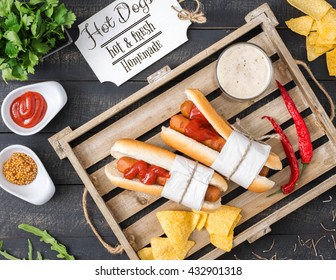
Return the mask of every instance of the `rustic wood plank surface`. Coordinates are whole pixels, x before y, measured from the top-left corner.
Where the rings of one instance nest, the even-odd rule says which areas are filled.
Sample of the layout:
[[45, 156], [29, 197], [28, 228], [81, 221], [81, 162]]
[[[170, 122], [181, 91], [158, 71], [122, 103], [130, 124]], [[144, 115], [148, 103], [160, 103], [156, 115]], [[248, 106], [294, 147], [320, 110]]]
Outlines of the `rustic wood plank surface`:
[[[245, 23], [244, 18], [249, 12], [265, 2], [260, 0], [243, 1], [204, 0], [204, 10], [208, 20], [204, 25], [192, 24], [188, 32], [189, 41], [118, 88], [110, 83], [100, 83], [76, 47], [72, 45], [47, 59], [38, 67], [35, 75], [30, 77], [29, 82], [0, 82], [0, 101], [4, 98], [8, 92], [20, 86], [40, 81], [57, 80], [63, 85], [68, 95], [68, 103], [51, 123], [38, 134], [25, 138], [11, 133], [1, 120], [0, 125], [0, 150], [12, 144], [23, 144], [34, 150], [45, 165], [56, 186], [56, 194], [49, 202], [42, 206], [34, 206], [19, 199], [0, 189], [0, 240], [4, 241], [4, 249], [17, 256], [27, 257], [27, 237], [31, 238], [35, 248], [41, 251], [46, 258], [55, 259], [56, 255], [34, 237], [19, 230], [18, 225], [22, 223], [28, 223], [47, 230], [68, 247], [70, 252], [78, 259], [128, 259], [125, 254], [111, 255], [99, 242], [87, 224], [82, 211], [83, 184], [68, 160], [60, 160], [49, 143], [48, 138], [68, 126], [74, 130], [146, 85], [146, 77], [166, 65], [174, 68], [230, 33]], [[333, 188], [274, 224], [270, 233], [251, 244], [246, 242], [236, 247], [229, 253], [222, 255], [221, 259], [336, 259], [335, 231], [336, 227], [336, 188]], [[288, 30], [284, 21], [302, 14], [291, 6], [284, 0], [269, 0], [268, 2], [279, 22], [278, 30], [280, 35], [293, 57], [307, 62], [304, 38]], [[64, 0], [63, 2], [76, 13], [78, 18], [75, 26], [112, 2], [105, 0], [90, 1], [76, 0]], [[324, 56], [321, 57], [308, 64], [317, 78], [330, 94], [336, 104], [336, 79], [328, 75]], [[113, 245], [117, 244], [116, 238], [92, 199], [88, 197], [88, 209], [96, 227], [106, 241]], [[327, 100], [314, 84], [308, 74], [303, 71], [325, 110], [329, 113], [329, 106]], [[113, 118], [113, 122], [149, 100], [141, 100]], [[320, 183], [335, 174], [335, 167], [313, 182]], [[276, 206], [271, 206], [260, 214], [265, 217], [276, 210]], [[168, 89], [184, 78], [184, 74], [167, 84]], [[78, 35], [78, 30], [74, 27], [70, 32], [74, 40]], [[195, 7], [193, 1], [188, 0], [185, 5], [191, 8]], [[320, 239], [315, 251], [311, 243]], [[336, 0], [330, 0], [329, 3], [336, 7]], [[215, 61], [216, 56], [208, 58], [208, 62]], [[214, 248], [203, 248], [208, 251]], [[95, 134], [96, 129], [89, 133]]]

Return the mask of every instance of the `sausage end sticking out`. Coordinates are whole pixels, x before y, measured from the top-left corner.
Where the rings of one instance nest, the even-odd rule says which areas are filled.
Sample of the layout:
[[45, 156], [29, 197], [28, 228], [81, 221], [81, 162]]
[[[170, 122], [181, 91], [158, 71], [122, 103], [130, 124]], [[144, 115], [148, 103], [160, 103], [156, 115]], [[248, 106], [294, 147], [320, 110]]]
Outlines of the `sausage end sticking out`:
[[[138, 160], [128, 157], [121, 157], [117, 162], [117, 168], [119, 172], [124, 173], [126, 169], [131, 168], [137, 161]], [[209, 202], [216, 202], [221, 196], [221, 192], [217, 187], [210, 185], [209, 185], [205, 195], [205, 200]], [[159, 176], [156, 181], [156, 184], [163, 186], [166, 184], [167, 178]]]

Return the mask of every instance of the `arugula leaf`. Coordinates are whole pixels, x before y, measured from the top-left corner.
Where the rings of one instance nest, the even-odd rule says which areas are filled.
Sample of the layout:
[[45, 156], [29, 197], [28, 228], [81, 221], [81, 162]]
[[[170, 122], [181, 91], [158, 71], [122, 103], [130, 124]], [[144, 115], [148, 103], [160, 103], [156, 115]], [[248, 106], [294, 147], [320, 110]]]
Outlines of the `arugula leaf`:
[[28, 260], [33, 260], [33, 247], [31, 242], [29, 238], [28, 240]]
[[3, 242], [1, 239], [0, 244], [0, 254], [4, 257], [9, 260], [19, 260], [21, 259], [17, 258], [14, 256], [10, 254], [5, 251], [2, 250]]
[[20, 224], [18, 227], [23, 230], [27, 232], [29, 232], [37, 236], [41, 237], [39, 241], [44, 242], [51, 245], [51, 250], [58, 252], [57, 257], [59, 258], [63, 258], [69, 260], [74, 260], [75, 258], [71, 255], [68, 254], [67, 249], [64, 245], [60, 243], [52, 236], [45, 230], [41, 230], [33, 226], [26, 224]]
[[43, 258], [40, 252], [38, 250], [37, 252], [37, 256], [36, 260], [43, 260]]
[[10, 254], [5, 251], [0, 251], [0, 254], [4, 257], [9, 260], [22, 260]]

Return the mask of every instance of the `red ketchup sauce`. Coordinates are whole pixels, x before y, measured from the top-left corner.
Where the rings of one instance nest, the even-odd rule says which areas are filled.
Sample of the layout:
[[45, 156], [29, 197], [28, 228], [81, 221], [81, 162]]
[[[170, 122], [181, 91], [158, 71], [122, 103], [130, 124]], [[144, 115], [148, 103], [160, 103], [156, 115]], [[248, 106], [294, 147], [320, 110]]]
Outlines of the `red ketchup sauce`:
[[170, 176], [169, 171], [166, 170], [158, 166], [149, 164], [144, 161], [141, 160], [136, 162], [133, 166], [125, 170], [124, 174], [124, 178], [132, 180], [136, 177], [138, 177], [141, 182], [148, 185], [154, 185], [158, 177], [160, 177], [169, 178]]
[[14, 100], [11, 105], [10, 109], [10, 113], [11, 117], [15, 123], [21, 127], [26, 128], [31, 128], [35, 126], [42, 121], [46, 113], [47, 109], [47, 104], [45, 100], [41, 94], [37, 92], [28, 91]]
[[197, 107], [194, 105], [191, 110], [190, 112], [190, 116], [189, 117], [190, 121], [186, 128], [185, 129], [185, 134], [189, 137], [199, 142], [201, 142], [209, 139], [216, 140], [219, 136], [219, 135], [214, 129], [211, 125], [206, 119]]

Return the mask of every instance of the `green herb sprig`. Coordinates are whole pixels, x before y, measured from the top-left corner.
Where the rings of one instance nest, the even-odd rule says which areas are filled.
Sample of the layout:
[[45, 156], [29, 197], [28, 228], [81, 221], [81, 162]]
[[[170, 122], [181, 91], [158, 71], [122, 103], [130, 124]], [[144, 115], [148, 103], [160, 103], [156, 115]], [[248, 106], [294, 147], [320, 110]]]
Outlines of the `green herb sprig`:
[[[39, 242], [43, 242], [51, 245], [51, 250], [58, 252], [57, 257], [62, 259], [71, 260], [75, 260], [75, 257], [71, 255], [67, 252], [67, 248], [64, 245], [60, 243], [51, 235], [45, 230], [41, 230], [33, 226], [26, 224], [20, 224], [18, 227], [24, 231], [31, 233], [39, 237], [41, 237]], [[1, 255], [5, 258], [11, 260], [25, 260], [25, 258], [21, 259], [17, 257], [10, 254], [2, 249], [3, 245], [3, 241], [0, 241], [0, 255]], [[30, 240], [28, 238], [28, 260], [33, 260], [33, 246]], [[36, 260], [42, 260], [43, 258], [40, 252], [38, 250]]]
[[2, 251], [3, 241], [0, 241], [0, 254], [4, 257], [9, 260], [20, 260], [20, 259], [10, 254], [3, 250]]
[[27, 232], [31, 233], [39, 237], [41, 236], [40, 241], [51, 245], [51, 250], [58, 252], [57, 257], [60, 258], [68, 260], [73, 260], [75, 259], [72, 255], [68, 254], [67, 249], [64, 245], [60, 243], [52, 236], [45, 230], [41, 230], [33, 226], [26, 224], [20, 224], [18, 227], [23, 230]]
[[59, 5], [59, 0], [32, 0], [28, 1], [8, 0], [0, 0], [0, 69], [2, 72], [2, 77], [4, 81], [13, 80], [28, 80], [28, 74], [35, 74], [35, 67], [39, 62], [40, 58], [45, 55], [56, 46], [56, 42], [65, 38], [64, 33], [64, 28], [70, 28], [76, 19], [75, 14], [67, 9], [63, 3]]

